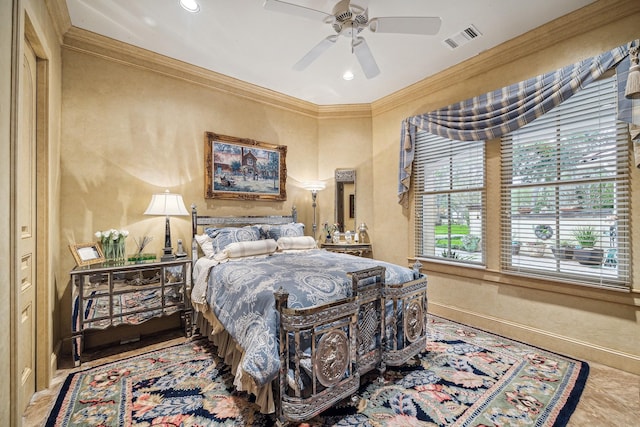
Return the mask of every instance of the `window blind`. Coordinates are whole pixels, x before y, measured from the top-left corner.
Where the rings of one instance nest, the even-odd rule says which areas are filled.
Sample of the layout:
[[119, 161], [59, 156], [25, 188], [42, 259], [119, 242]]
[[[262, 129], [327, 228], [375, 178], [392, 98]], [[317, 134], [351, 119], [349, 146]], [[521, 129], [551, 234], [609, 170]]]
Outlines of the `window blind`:
[[[502, 138], [501, 200], [502, 205], [501, 264], [504, 271], [535, 277], [551, 278], [584, 285], [628, 290], [630, 277], [629, 206], [629, 162], [627, 125], [616, 120], [616, 81], [614, 76], [593, 83], [554, 109], [529, 124]], [[590, 233], [593, 241], [583, 239]]]
[[447, 139], [424, 131], [417, 132], [414, 166], [415, 225], [416, 257], [435, 258], [448, 261], [476, 264], [484, 264], [483, 248], [485, 215], [485, 175], [484, 171], [485, 149], [483, 142], [464, 142]]

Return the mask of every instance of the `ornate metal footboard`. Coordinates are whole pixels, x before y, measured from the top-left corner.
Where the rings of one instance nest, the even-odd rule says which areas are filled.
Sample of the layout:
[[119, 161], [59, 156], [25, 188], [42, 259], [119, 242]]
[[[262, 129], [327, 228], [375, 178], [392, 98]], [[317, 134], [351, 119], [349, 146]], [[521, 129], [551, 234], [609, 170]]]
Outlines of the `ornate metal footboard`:
[[385, 324], [389, 325], [388, 334], [389, 338], [383, 352], [383, 361], [390, 366], [399, 366], [405, 363], [411, 358], [426, 348], [426, 321], [428, 300], [427, 295], [427, 279], [425, 275], [415, 280], [400, 284], [388, 285], [383, 289], [388, 318]]
[[385, 285], [385, 267], [376, 267], [351, 273], [353, 296], [324, 305], [302, 309], [291, 309], [287, 307], [288, 294], [282, 289], [275, 293], [276, 307], [280, 314], [280, 375], [274, 385], [274, 394], [278, 423], [282, 425], [308, 420], [358, 391], [361, 375], [376, 368], [383, 374], [386, 365], [401, 365], [424, 349], [426, 344], [426, 316], [427, 310], [426, 277], [399, 285]]

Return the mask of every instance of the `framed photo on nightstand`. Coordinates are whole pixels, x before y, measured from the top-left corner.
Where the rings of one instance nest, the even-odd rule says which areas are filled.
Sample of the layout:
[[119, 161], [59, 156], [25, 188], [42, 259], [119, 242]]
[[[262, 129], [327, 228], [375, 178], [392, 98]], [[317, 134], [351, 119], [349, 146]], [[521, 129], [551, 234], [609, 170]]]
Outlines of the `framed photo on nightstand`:
[[84, 266], [104, 262], [105, 258], [101, 248], [98, 243], [85, 243], [83, 244], [73, 244], [69, 246], [73, 256], [76, 262], [77, 266]]

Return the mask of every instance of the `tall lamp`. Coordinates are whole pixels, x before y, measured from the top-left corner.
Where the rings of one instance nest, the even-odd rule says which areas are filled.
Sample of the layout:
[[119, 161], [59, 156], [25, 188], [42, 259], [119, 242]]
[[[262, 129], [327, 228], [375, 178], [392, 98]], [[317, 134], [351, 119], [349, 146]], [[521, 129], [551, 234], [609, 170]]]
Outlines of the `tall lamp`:
[[170, 223], [170, 216], [179, 216], [190, 215], [184, 204], [182, 196], [180, 194], [170, 193], [168, 189], [164, 193], [154, 194], [144, 214], [147, 215], [162, 215], [166, 217], [165, 232], [165, 242], [164, 253], [161, 259], [162, 261], [166, 261], [176, 259], [171, 246]]
[[323, 190], [325, 187], [325, 183], [321, 181], [309, 181], [302, 184], [302, 187], [310, 191], [312, 195], [313, 219], [313, 223], [312, 227], [314, 240], [316, 237], [317, 228], [316, 217], [316, 209], [317, 203], [316, 205], [317, 192]]

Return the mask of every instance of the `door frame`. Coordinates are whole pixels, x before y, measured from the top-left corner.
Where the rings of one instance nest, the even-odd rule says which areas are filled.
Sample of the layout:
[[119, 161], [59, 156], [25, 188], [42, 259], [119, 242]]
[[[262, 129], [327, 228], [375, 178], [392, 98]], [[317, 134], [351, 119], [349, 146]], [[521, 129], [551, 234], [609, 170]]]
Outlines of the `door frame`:
[[36, 226], [38, 242], [36, 250], [36, 277], [37, 281], [36, 294], [36, 323], [38, 331], [38, 339], [35, 346], [36, 356], [36, 390], [41, 390], [48, 387], [56, 362], [51, 356], [52, 331], [51, 326], [53, 322], [50, 303], [53, 291], [53, 276], [50, 272], [51, 262], [49, 215], [49, 162], [50, 158], [49, 145], [49, 137], [50, 131], [49, 120], [50, 106], [48, 93], [50, 89], [49, 70], [49, 63], [45, 50], [28, 18], [25, 13], [25, 38], [30, 44], [36, 56], [36, 77], [37, 81], [36, 102]]
[[36, 56], [36, 192], [36, 234], [38, 243], [35, 254], [35, 270], [36, 288], [35, 305], [36, 339], [33, 351], [35, 352], [35, 391], [48, 388], [57, 361], [52, 351], [52, 328], [53, 322], [51, 304], [53, 300], [54, 281], [51, 269], [51, 245], [49, 213], [50, 201], [49, 163], [50, 159], [49, 141], [50, 137], [50, 103], [49, 99], [50, 85], [50, 74], [48, 56], [44, 45], [20, 0], [13, 0], [13, 23], [11, 99], [10, 162], [10, 227], [10, 291], [10, 372], [12, 380], [10, 387], [10, 425], [18, 425], [23, 414], [17, 401], [19, 397], [20, 372], [17, 368], [19, 310], [18, 299], [18, 274], [21, 258], [16, 246], [19, 236], [19, 232], [16, 220], [17, 207], [15, 198], [16, 182], [16, 156], [20, 125], [18, 121], [20, 104], [24, 46], [28, 41]]

